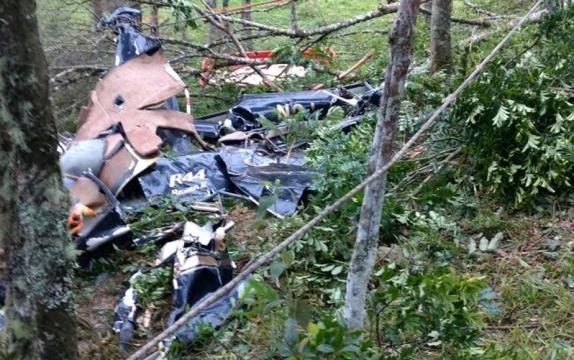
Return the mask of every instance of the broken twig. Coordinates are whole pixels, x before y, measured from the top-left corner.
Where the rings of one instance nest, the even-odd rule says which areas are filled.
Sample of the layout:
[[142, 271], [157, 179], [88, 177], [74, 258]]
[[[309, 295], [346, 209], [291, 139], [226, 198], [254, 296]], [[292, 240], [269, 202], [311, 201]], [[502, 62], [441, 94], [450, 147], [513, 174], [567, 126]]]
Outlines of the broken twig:
[[[346, 77], [352, 72], [362, 65], [375, 54], [375, 51], [372, 49], [368, 52], [359, 60], [346, 70], [341, 73], [335, 77], [335, 80], [340, 80]], [[313, 89], [314, 90], [318, 90], [324, 87], [324, 83], [316, 85]]]

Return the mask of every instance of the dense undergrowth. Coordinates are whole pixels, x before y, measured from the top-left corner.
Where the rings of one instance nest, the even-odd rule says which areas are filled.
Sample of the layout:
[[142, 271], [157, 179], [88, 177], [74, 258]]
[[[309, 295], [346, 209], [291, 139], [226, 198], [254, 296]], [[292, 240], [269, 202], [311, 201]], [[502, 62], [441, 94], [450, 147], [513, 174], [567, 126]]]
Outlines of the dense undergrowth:
[[[205, 329], [193, 344], [173, 344], [170, 359], [428, 359], [563, 359], [574, 356], [574, 311], [570, 308], [574, 298], [574, 220], [572, 183], [574, 171], [573, 63], [570, 46], [574, 40], [574, 10], [557, 10], [540, 24], [528, 27], [504, 49], [420, 142], [389, 173], [389, 191], [385, 202], [379, 252], [369, 292], [369, 325], [362, 331], [348, 332], [340, 319], [348, 262], [350, 258], [362, 195], [357, 195], [250, 280], [241, 292], [240, 305], [228, 322], [219, 329]], [[346, 193], [363, 179], [376, 115], [370, 114], [349, 133], [334, 132], [327, 126], [313, 126], [313, 141], [306, 151], [308, 163], [320, 172], [309, 197], [296, 216], [283, 220], [250, 216], [228, 243], [232, 257], [245, 262], [273, 246], [334, 200]], [[426, 21], [422, 15], [418, 22], [415, 64], [407, 81], [397, 141], [397, 149], [490, 48], [488, 41], [458, 55], [455, 75], [428, 75]], [[93, 284], [97, 273], [129, 272], [149, 260], [156, 249], [150, 248], [137, 254], [115, 255], [88, 274], [80, 274], [82, 284]], [[158, 271], [137, 285], [147, 304], [165, 309], [169, 302], [169, 274]], [[166, 222], [166, 212], [151, 210], [134, 225], [140, 232]], [[379, 60], [363, 69], [361, 75], [376, 84], [386, 57], [379, 54]], [[114, 341], [107, 339], [105, 358], [122, 358], [112, 349]], [[225, 87], [213, 91], [233, 99], [239, 90]], [[294, 89], [323, 78], [313, 78], [284, 85]], [[366, 43], [384, 53], [383, 38]], [[141, 344], [152, 334], [140, 329], [136, 343]], [[184, 211], [174, 213], [178, 221], [195, 217]], [[312, 19], [315, 10], [305, 8], [301, 13], [309, 12]], [[344, 41], [335, 37], [329, 45]], [[463, 7], [455, 1], [455, 12]]]

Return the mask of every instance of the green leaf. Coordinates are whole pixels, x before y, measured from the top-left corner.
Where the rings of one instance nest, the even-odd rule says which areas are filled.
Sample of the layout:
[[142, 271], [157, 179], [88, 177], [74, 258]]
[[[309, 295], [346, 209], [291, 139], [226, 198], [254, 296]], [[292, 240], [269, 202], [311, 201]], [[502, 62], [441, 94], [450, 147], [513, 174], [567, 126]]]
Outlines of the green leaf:
[[343, 270], [343, 266], [341, 265], [337, 266], [331, 271], [331, 273], [332, 275], [336, 275], [340, 274]]
[[509, 113], [507, 108], [503, 105], [501, 105], [498, 110], [497, 114], [495, 116], [492, 120], [493, 125], [497, 127], [501, 127], [505, 121], [506, 122], [509, 118]]
[[281, 275], [285, 270], [287, 267], [285, 263], [283, 261], [279, 260], [280, 261], [275, 261], [271, 264], [269, 268], [269, 272], [271, 279], [275, 282]]
[[312, 322], [309, 322], [307, 326], [307, 332], [314, 337], [316, 337], [319, 332], [320, 329], [318, 325]]
[[324, 353], [330, 353], [334, 352], [334, 348], [331, 345], [323, 343], [323, 344], [318, 345], [317, 348], [318, 351]]

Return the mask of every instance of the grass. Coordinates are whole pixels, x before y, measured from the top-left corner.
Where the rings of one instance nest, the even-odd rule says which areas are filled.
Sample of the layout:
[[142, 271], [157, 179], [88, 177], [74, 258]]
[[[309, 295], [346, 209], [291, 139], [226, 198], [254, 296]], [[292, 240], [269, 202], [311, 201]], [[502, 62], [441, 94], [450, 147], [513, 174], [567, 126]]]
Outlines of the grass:
[[[574, 274], [574, 254], [571, 249], [574, 244], [574, 236], [570, 230], [574, 224], [574, 218], [565, 211], [560, 217], [545, 216], [541, 217], [510, 217], [503, 220], [511, 226], [505, 231], [505, 238], [499, 251], [493, 254], [489, 254], [479, 259], [466, 259], [464, 266], [467, 271], [486, 276], [491, 287], [497, 292], [501, 313], [489, 318], [483, 333], [485, 342], [508, 348], [513, 348], [518, 354], [518, 359], [563, 359], [574, 355], [572, 345], [574, 338], [574, 310], [571, 305], [574, 300], [574, 289], [568, 285]], [[484, 231], [483, 225], [490, 228], [493, 222], [483, 213], [477, 220], [486, 219], [486, 221], [476, 221], [474, 231]], [[554, 241], [558, 236], [561, 245], [555, 252], [548, 249], [550, 241]]]

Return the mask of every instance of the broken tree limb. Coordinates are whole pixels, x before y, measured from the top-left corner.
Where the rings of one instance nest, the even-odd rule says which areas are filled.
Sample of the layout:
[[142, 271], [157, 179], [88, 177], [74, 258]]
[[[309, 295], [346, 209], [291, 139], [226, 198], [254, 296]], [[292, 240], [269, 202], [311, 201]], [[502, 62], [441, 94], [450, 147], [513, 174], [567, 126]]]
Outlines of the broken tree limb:
[[346, 77], [352, 72], [362, 65], [375, 54], [375, 53], [374, 49], [372, 49], [368, 52], [359, 60], [348, 69], [339, 75], [337, 77], [338, 80], [342, 79]]
[[[173, 38], [168, 38], [164, 37], [159, 39], [165, 43], [180, 45], [188, 47], [198, 51], [198, 52], [204, 56], [227, 61], [234, 64], [257, 65], [271, 65], [273, 62], [270, 60], [266, 60], [250, 59], [242, 57], [225, 54], [214, 51], [208, 47], [194, 43]], [[177, 56], [176, 60], [182, 60], [189, 57], [192, 57], [192, 55], [182, 55], [178, 57]]]
[[467, 0], [463, 0], [463, 3], [478, 13], [484, 14], [490, 17], [498, 17], [498, 14], [495, 13], [482, 8], [475, 4]]
[[279, 28], [268, 25], [227, 16], [222, 16], [222, 19], [229, 22], [234, 22], [270, 32], [276, 35], [280, 35], [295, 38], [302, 38], [329, 33], [375, 18], [396, 12], [398, 8], [398, 6], [394, 4], [389, 5], [381, 4], [374, 10], [344, 21], [320, 27], [309, 29], [295, 29], [297, 30]]
[[526, 23], [536, 23], [541, 21], [543, 17], [547, 12], [547, 10], [541, 10], [534, 13], [530, 14], [528, 18], [523, 22], [524, 18], [516, 19], [510, 21], [496, 29], [480, 32], [465, 40], [459, 42], [458, 46], [462, 47], [466, 47], [474, 45], [486, 39], [495, 34], [509, 29], [514, 27], [517, 23], [521, 22]]
[[[248, 26], [252, 28], [267, 31], [272, 33], [276, 36], [285, 36], [295, 38], [304, 38], [309, 36], [318, 35], [325, 33], [330, 33], [345, 28], [349, 27], [362, 22], [396, 12], [399, 7], [395, 4], [381, 4], [374, 10], [344, 21], [315, 28], [302, 30], [300, 29], [294, 30], [275, 27], [269, 25], [229, 16], [218, 13], [224, 21], [232, 23], [237, 23]], [[169, 7], [171, 4], [160, 1], [154, 1], [144, 0], [139, 3], [152, 5]], [[276, 1], [276, 7], [287, 5], [291, 3], [290, 0]], [[188, 20], [196, 20], [204, 16], [199, 16]], [[252, 8], [257, 4], [251, 4]]]
[[[272, 7], [276, 7], [283, 6], [289, 4], [290, 0], [272, 0], [253, 4], [244, 4], [236, 6], [226, 7], [225, 9], [216, 7], [213, 9], [216, 13], [220, 13], [224, 11], [227, 14], [235, 13], [236, 12], [240, 12], [248, 8], [265, 7], [267, 8]], [[138, 3], [148, 5], [162, 7], [172, 7], [174, 4], [163, 1], [143, 0], [138, 0]]]
[[458, 96], [476, 77], [492, 59], [509, 39], [544, 0], [539, 0], [528, 12], [509, 32], [462, 83], [456, 90], [445, 98], [442, 103], [421, 126], [418, 130], [387, 163], [343, 196], [329, 205], [312, 219], [293, 233], [288, 237], [265, 254], [259, 257], [244, 268], [244, 270], [224, 286], [220, 288], [193, 307], [173, 324], [156, 336], [126, 359], [129, 360], [142, 360], [159, 342], [172, 335], [192, 318], [224, 296], [262, 266], [270, 261], [305, 234], [316, 225], [361, 191], [368, 185], [384, 174], [393, 165], [406, 154], [409, 149], [416, 143], [429, 127], [433, 125], [450, 104], [454, 102]]
[[78, 65], [76, 66], [72, 66], [64, 68], [51, 68], [54, 69], [64, 69], [57, 73], [50, 78], [50, 83], [55, 83], [61, 80], [70, 74], [78, 72], [83, 73], [88, 73], [91, 75], [99, 74], [105, 72], [110, 68], [102, 65]]
[[[485, 27], [490, 27], [492, 26], [493, 20], [484, 19], [478, 20], [466, 19], [454, 17], [451, 17], [450, 20], [451, 22], [463, 24], [470, 25]], [[420, 11], [426, 15], [430, 15], [432, 14], [432, 10], [430, 10], [424, 7], [420, 7]]]
[[[360, 59], [350, 67], [346, 70], [342, 72], [335, 77], [335, 80], [339, 80], [343, 79], [349, 75], [352, 72], [358, 68], [362, 65], [375, 54], [375, 53], [374, 49], [372, 49], [368, 52]], [[312, 88], [314, 90], [318, 90], [324, 87], [326, 85], [323, 83], [321, 83]]]

